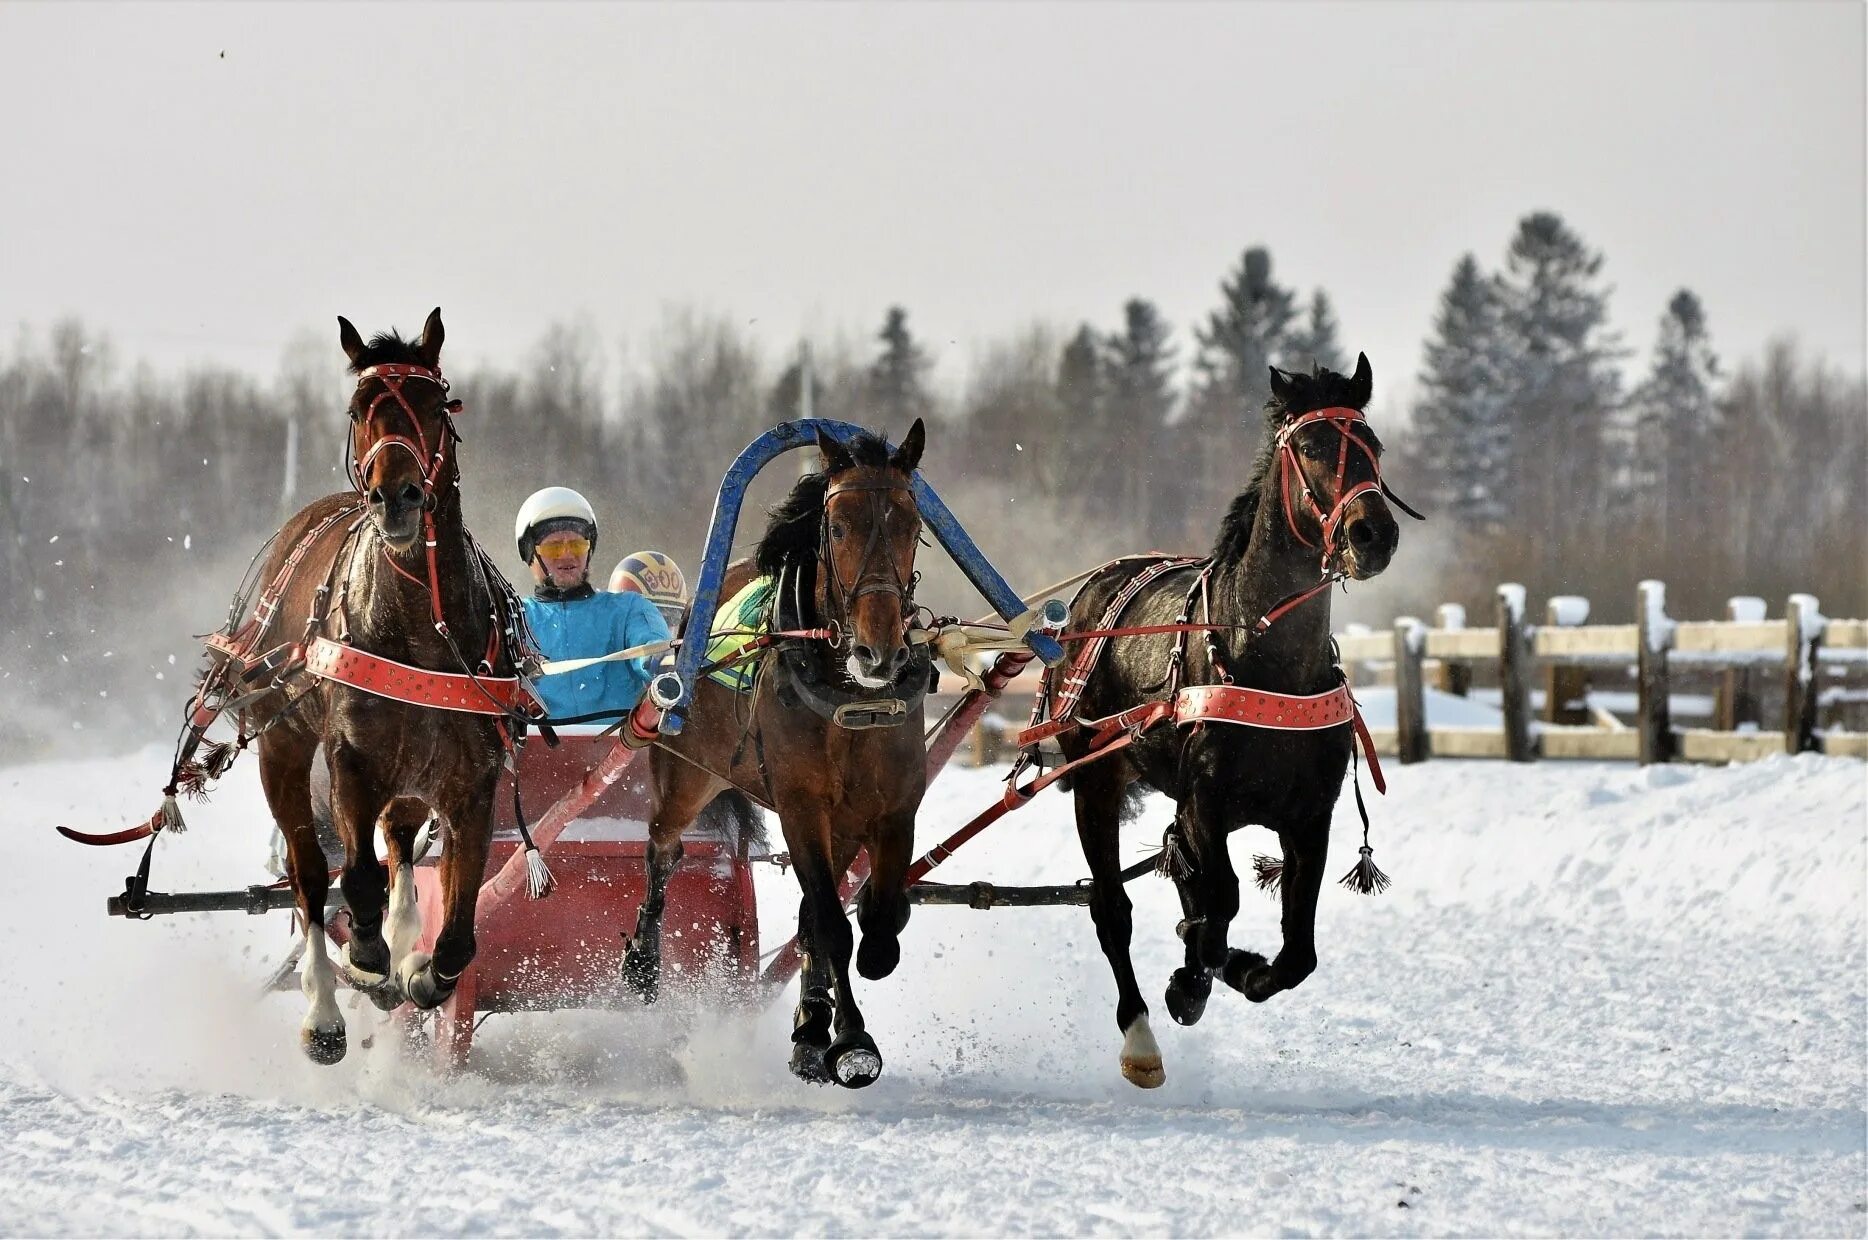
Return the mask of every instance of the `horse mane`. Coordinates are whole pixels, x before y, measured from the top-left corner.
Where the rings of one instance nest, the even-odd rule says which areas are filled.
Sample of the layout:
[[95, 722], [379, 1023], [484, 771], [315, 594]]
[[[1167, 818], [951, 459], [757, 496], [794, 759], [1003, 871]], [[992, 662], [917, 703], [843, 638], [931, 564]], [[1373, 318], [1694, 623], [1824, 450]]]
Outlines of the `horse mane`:
[[406, 341], [392, 329], [372, 336], [362, 350], [349, 366], [351, 373], [357, 373], [374, 365], [391, 364], [426, 365], [418, 352], [416, 342]]
[[[760, 574], [775, 575], [788, 566], [813, 567], [819, 558], [822, 520], [831, 475], [814, 471], [801, 477], [785, 500], [770, 510], [767, 528], [755, 551], [755, 561]], [[859, 466], [889, 467], [890, 453], [886, 440], [863, 431], [846, 446]]]
[[[1255, 461], [1245, 489], [1235, 497], [1221, 523], [1213, 555], [1221, 562], [1244, 559], [1258, 510], [1274, 466], [1276, 434], [1287, 420], [1315, 410], [1338, 407], [1364, 408], [1354, 398], [1354, 380], [1316, 363], [1310, 373], [1294, 372], [1288, 374], [1284, 399], [1274, 394], [1263, 407], [1264, 427]], [[1375, 448], [1380, 446], [1372, 430], [1366, 433]]]

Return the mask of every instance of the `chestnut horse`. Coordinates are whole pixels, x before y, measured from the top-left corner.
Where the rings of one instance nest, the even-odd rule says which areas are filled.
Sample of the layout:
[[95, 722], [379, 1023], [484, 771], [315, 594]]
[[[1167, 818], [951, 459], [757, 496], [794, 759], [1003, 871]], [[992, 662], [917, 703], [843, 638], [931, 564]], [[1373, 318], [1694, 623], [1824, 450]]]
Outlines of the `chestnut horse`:
[[822, 471], [804, 476], [773, 516], [753, 560], [730, 565], [721, 592], [728, 598], [761, 574], [774, 580], [768, 622], [773, 631], [819, 634], [786, 638], [763, 660], [750, 699], [706, 678], [696, 688], [684, 731], [657, 742], [650, 758], [655, 800], [650, 826], [649, 884], [628, 949], [624, 977], [649, 1000], [658, 986], [663, 893], [682, 852], [680, 834], [716, 796], [736, 787], [777, 812], [801, 892], [798, 941], [804, 957], [800, 997], [794, 1016], [792, 1071], [807, 1080], [861, 1088], [878, 1078], [883, 1060], [856, 1004], [851, 985], [852, 932], [839, 895], [839, 882], [865, 848], [873, 870], [856, 908], [863, 935], [855, 966], [865, 979], [886, 978], [900, 961], [899, 934], [910, 916], [904, 878], [912, 855], [915, 817], [925, 789], [922, 701], [932, 676], [928, 647], [907, 645], [921, 521], [910, 485], [926, 439], [919, 419], [893, 454], [882, 439], [864, 434], [846, 447], [821, 434]]
[[[301, 977], [310, 1006], [300, 1034], [308, 1057], [328, 1065], [345, 1056], [346, 1036], [326, 947], [327, 864], [315, 828], [310, 780], [315, 753], [322, 747], [330, 778], [333, 817], [345, 851], [341, 882], [351, 921], [344, 963], [350, 981], [386, 1009], [406, 1000], [427, 1009], [444, 1002], [475, 954], [473, 919], [493, 826], [493, 798], [507, 739], [505, 709], [482, 713], [417, 705], [287, 667], [272, 692], [241, 708], [242, 741], [256, 734], [263, 791], [288, 847], [289, 875], [305, 940]], [[358, 380], [349, 404], [353, 493], [324, 496], [288, 520], [256, 581], [273, 583], [243, 634], [258, 633], [247, 649], [325, 638], [421, 672], [453, 673], [477, 699], [492, 703], [481, 682], [512, 677], [525, 630], [511, 590], [472, 540], [463, 524], [452, 400], [439, 370], [444, 328], [437, 309], [412, 343], [390, 332], [365, 341], [340, 317], [340, 343]], [[420, 929], [412, 870], [415, 835], [432, 808], [444, 825], [446, 845], [440, 862], [444, 920], [431, 955], [414, 951]], [[380, 825], [387, 844], [387, 866], [375, 856], [374, 828]]]
[[[1159, 556], [1128, 557], [1110, 564], [1089, 579], [1072, 605], [1069, 630], [1097, 629], [1125, 585], [1144, 571], [1155, 573], [1114, 620], [1127, 627], [1211, 622], [1210, 639], [1188, 643], [1169, 633], [1114, 638], [1082, 691], [1081, 712], [1100, 719], [1161, 697], [1165, 687], [1225, 684], [1286, 695], [1324, 695], [1343, 683], [1331, 639], [1329, 584], [1336, 579], [1369, 579], [1387, 568], [1400, 537], [1379, 472], [1380, 442], [1362, 416], [1373, 386], [1368, 360], [1362, 355], [1351, 378], [1321, 368], [1309, 375], [1271, 370], [1271, 398], [1265, 410], [1266, 442], [1244, 491], [1230, 506], [1210, 557], [1169, 569]], [[1301, 983], [1316, 966], [1314, 926], [1332, 816], [1352, 754], [1352, 728], [1346, 723], [1307, 731], [1216, 724], [1151, 728], [1121, 754], [1090, 763], [1072, 775], [1078, 831], [1092, 876], [1091, 913], [1117, 982], [1117, 1023], [1124, 1036], [1121, 1070], [1137, 1086], [1159, 1086], [1165, 1075], [1129, 954], [1132, 906], [1120, 879], [1119, 829], [1131, 784], [1156, 789], [1175, 799], [1177, 809], [1164, 849], [1182, 901], [1185, 964], [1174, 973], [1165, 997], [1170, 1014], [1183, 1025], [1199, 1020], [1216, 974], [1255, 1003]], [[1239, 884], [1226, 846], [1229, 833], [1251, 823], [1277, 832], [1284, 856], [1264, 861], [1260, 877], [1282, 894], [1283, 946], [1274, 959], [1228, 947], [1228, 925], [1239, 910]], [[1066, 759], [1083, 757], [1089, 740], [1081, 729], [1059, 737]], [[1386, 883], [1364, 853], [1358, 886]], [[1258, 622], [1314, 589], [1313, 596], [1264, 626]]]

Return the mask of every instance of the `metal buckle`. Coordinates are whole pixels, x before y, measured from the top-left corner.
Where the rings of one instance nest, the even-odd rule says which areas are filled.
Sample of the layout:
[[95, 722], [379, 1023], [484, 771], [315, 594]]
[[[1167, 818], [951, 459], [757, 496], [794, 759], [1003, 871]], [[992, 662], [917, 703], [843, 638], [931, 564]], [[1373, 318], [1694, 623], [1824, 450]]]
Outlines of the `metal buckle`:
[[906, 703], [896, 697], [847, 703], [837, 707], [833, 713], [832, 721], [836, 726], [849, 730], [865, 730], [896, 726], [905, 720], [907, 713]]

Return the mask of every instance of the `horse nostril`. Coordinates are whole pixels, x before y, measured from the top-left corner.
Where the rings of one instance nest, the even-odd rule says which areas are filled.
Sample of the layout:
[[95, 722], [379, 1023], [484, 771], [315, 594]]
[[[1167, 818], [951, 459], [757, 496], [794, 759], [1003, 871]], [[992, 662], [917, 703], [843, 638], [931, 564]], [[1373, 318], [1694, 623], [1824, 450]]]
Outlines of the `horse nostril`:
[[400, 500], [403, 506], [412, 506], [420, 504], [423, 499], [423, 494], [420, 486], [412, 482], [405, 482], [400, 489]]
[[897, 648], [891, 661], [891, 673], [897, 673], [903, 668], [909, 657], [909, 650], [905, 646]]
[[1347, 533], [1351, 543], [1357, 550], [1365, 550], [1371, 547], [1377, 539], [1377, 535], [1371, 523], [1365, 520], [1357, 520], [1349, 525]]
[[368, 501], [373, 506], [381, 506], [385, 504], [386, 500], [382, 487], [372, 487], [368, 493]]
[[876, 666], [877, 658], [873, 649], [865, 644], [855, 644], [852, 648], [852, 654], [860, 666], [867, 668]]

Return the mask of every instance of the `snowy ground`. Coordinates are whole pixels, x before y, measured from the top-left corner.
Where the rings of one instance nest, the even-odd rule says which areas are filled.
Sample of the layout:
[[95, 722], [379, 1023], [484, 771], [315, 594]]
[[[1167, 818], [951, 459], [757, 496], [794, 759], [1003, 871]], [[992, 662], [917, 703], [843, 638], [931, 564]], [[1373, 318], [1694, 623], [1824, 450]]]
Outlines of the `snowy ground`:
[[[856, 1094], [805, 1086], [785, 1073], [786, 1013], [727, 1018], [690, 1001], [646, 1016], [586, 1012], [490, 1020], [471, 1074], [446, 1080], [382, 1042], [339, 1065], [320, 1070], [298, 1055], [296, 997], [252, 998], [256, 977], [287, 945], [284, 915], [107, 922], [101, 905], [135, 861], [131, 850], [84, 850], [52, 836], [55, 821], [102, 828], [148, 814], [163, 758], [154, 750], [128, 759], [0, 769], [14, 848], [0, 897], [11, 996], [0, 1013], [0, 1233], [869, 1233], [1834, 1234], [1866, 1233], [1868, 772], [1860, 762], [1807, 756], [1728, 769], [1446, 762], [1390, 770], [1392, 793], [1377, 804], [1376, 857], [1397, 883], [1375, 900], [1329, 889], [1320, 918], [1321, 969], [1300, 989], [1257, 1007], [1220, 988], [1196, 1029], [1177, 1029], [1155, 1005], [1169, 1082], [1146, 1094], [1119, 1079], [1112, 985], [1084, 910], [919, 910], [897, 976], [860, 991], [889, 1066], [878, 1085]], [[253, 882], [266, 845], [250, 763], [159, 852], [159, 887]], [[1066, 881], [1082, 872], [1064, 798], [1050, 793], [963, 852], [942, 877]], [[1172, 892], [1153, 878], [1137, 882], [1137, 963], [1156, 996], [1175, 958]], [[922, 834], [942, 833], [995, 792], [994, 772], [952, 769], [931, 793]], [[1251, 896], [1233, 941], [1275, 948], [1276, 906]], [[787, 875], [761, 878], [768, 936], [796, 905]], [[1339, 816], [1336, 863], [1353, 861], [1353, 807]], [[1138, 857], [1163, 820], [1158, 806], [1134, 830]], [[1242, 857], [1271, 842], [1256, 832], [1235, 841]], [[686, 1037], [677, 1072], [665, 1048]]]

